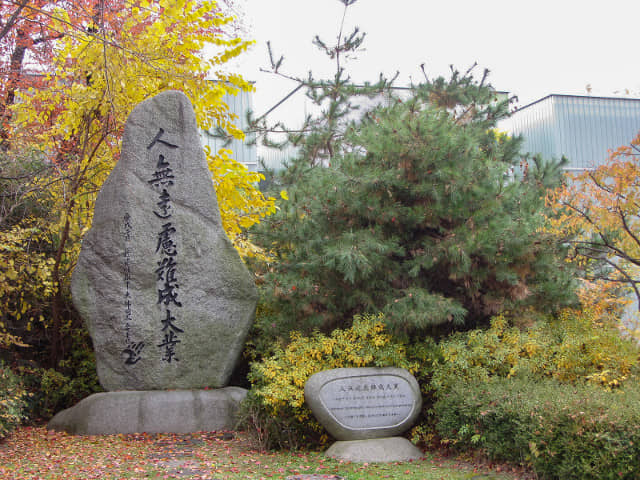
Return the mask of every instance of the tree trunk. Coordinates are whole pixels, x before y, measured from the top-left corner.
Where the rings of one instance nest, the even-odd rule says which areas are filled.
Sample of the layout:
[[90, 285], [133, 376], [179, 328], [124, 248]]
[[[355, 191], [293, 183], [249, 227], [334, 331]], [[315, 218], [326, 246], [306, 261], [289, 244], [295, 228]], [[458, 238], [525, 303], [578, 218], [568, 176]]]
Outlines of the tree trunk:
[[27, 50], [28, 38], [22, 30], [18, 30], [16, 44], [11, 56], [9, 74], [4, 101], [0, 105], [0, 149], [7, 151], [10, 145], [8, 125], [11, 119], [11, 114], [10, 107], [15, 101], [15, 95], [22, 73], [22, 66], [25, 56]]
[[64, 340], [62, 332], [64, 309], [64, 297], [63, 293], [62, 277], [60, 272], [62, 260], [69, 235], [71, 213], [75, 205], [75, 201], [71, 200], [67, 207], [65, 223], [60, 237], [60, 241], [56, 252], [55, 261], [52, 273], [55, 291], [52, 303], [52, 327], [51, 338], [50, 363], [51, 368], [55, 368], [58, 364], [60, 360], [64, 358]]

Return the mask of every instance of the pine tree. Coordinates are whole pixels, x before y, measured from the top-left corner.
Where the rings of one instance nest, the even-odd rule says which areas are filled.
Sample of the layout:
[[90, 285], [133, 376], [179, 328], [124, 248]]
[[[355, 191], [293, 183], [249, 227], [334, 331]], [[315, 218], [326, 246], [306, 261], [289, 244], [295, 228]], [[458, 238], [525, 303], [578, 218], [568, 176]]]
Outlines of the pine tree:
[[291, 181], [287, 186], [289, 201], [256, 232], [256, 240], [275, 251], [275, 259], [264, 279], [271, 316], [268, 320], [281, 330], [328, 330], [348, 324], [355, 313], [381, 311], [397, 332], [432, 331], [434, 327], [469, 328], [486, 323], [491, 316], [507, 309], [534, 306], [540, 310], [567, 303], [573, 290], [561, 248], [553, 238], [543, 232], [546, 188], [554, 183], [535, 162], [519, 175], [510, 175], [522, 160], [518, 140], [496, 132], [495, 124], [506, 112], [506, 103], [497, 101], [493, 88], [475, 80], [470, 72], [462, 75], [454, 71], [448, 82], [441, 78], [414, 88], [409, 100], [394, 99], [389, 106], [380, 106], [346, 129], [341, 152], [333, 156], [330, 165], [320, 166], [310, 161], [307, 150], [294, 161], [283, 177]]
[[[316, 79], [311, 71], [305, 77], [283, 72], [284, 56], [275, 57], [270, 42], [267, 42], [269, 52], [270, 68], [264, 70], [287, 80], [295, 82], [297, 86], [283, 101], [299, 90], [303, 90], [314, 111], [322, 112], [318, 115], [308, 114], [302, 125], [292, 129], [281, 122], [269, 124], [266, 117], [278, 104], [261, 117], [254, 119], [249, 111], [247, 136], [272, 148], [295, 147], [308, 166], [329, 165], [334, 157], [348, 148], [346, 134], [359, 118], [362, 106], [389, 96], [397, 75], [390, 79], [381, 76], [374, 82], [365, 82], [359, 85], [354, 84], [346, 68], [346, 63], [357, 56], [360, 51], [366, 35], [357, 27], [345, 34], [345, 22], [348, 10], [357, 0], [337, 0], [345, 6], [335, 43], [327, 42], [316, 35], [312, 43], [334, 63], [335, 73], [328, 79]], [[298, 170], [294, 168], [289, 170], [285, 183], [290, 182]], [[283, 180], [276, 178], [269, 178], [267, 183]], [[219, 132], [218, 137], [225, 137], [224, 132]]]
[[[542, 310], [566, 304], [572, 300], [572, 276], [558, 240], [543, 232], [546, 190], [560, 182], [558, 165], [537, 160], [529, 164], [519, 153], [520, 140], [496, 132], [496, 122], [507, 114], [509, 99], [500, 102], [485, 73], [479, 81], [473, 77], [473, 67], [463, 74], [452, 68], [450, 78], [429, 79], [423, 67], [425, 82], [412, 88], [408, 99], [395, 96], [391, 81], [382, 78], [374, 84], [353, 85], [340, 60], [353, 55], [361, 47], [364, 37], [357, 29], [343, 37], [344, 15], [335, 46], [330, 46], [316, 37], [314, 42], [335, 62], [336, 72], [330, 80], [296, 79], [322, 113], [308, 118], [302, 129], [291, 132], [288, 140], [299, 147], [299, 154], [276, 180], [276, 185], [287, 190], [289, 200], [282, 203], [278, 213], [252, 231], [255, 241], [274, 254], [271, 263], [263, 267], [263, 300], [257, 326], [265, 339], [294, 330], [310, 331], [316, 328], [326, 331], [349, 325], [354, 314], [381, 311], [398, 334], [433, 333], [476, 327], [503, 310], [533, 306]], [[282, 59], [272, 60], [273, 72], [280, 74]], [[363, 96], [371, 107], [360, 110]], [[339, 0], [348, 8], [354, 0]]]

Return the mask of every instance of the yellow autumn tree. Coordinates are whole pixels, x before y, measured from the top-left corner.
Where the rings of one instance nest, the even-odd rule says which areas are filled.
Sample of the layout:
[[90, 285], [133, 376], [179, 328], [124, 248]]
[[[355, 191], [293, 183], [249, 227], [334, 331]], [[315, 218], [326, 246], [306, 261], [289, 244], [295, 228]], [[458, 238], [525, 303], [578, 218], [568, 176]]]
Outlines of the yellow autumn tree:
[[[107, 0], [100, 2], [86, 2], [84, 20], [62, 8], [50, 8], [48, 29], [58, 34], [52, 49], [51, 62], [41, 74], [39, 84], [17, 92], [20, 101], [11, 106], [10, 142], [6, 156], [16, 155], [20, 152], [35, 151], [49, 167], [44, 175], [30, 177], [29, 193], [38, 204], [45, 205], [46, 214], [39, 218], [27, 214], [12, 225], [0, 229], [0, 250], [8, 259], [7, 266], [0, 274], [0, 306], [5, 320], [21, 321], [26, 332], [39, 322], [45, 327], [50, 345], [50, 364], [55, 365], [65, 351], [64, 331], [71, 326], [68, 308], [68, 281], [77, 257], [82, 236], [89, 229], [96, 193], [118, 160], [121, 135], [127, 117], [135, 105], [163, 90], [182, 90], [192, 101], [199, 125], [206, 129], [219, 126], [238, 139], [244, 134], [233, 125], [234, 118], [223, 101], [223, 95], [253, 89], [241, 76], [222, 72], [223, 64], [245, 51], [250, 43], [228, 34], [233, 19], [222, 14], [215, 1], [206, 0]], [[274, 199], [264, 198], [257, 188], [260, 177], [232, 159], [228, 151], [208, 152], [208, 161], [216, 187], [224, 228], [243, 256], [254, 251], [242, 234], [245, 229], [274, 211]], [[215, 45], [216, 53], [208, 59], [200, 54], [206, 44]]]
[[572, 246], [576, 260], [580, 262], [585, 272], [586, 286], [582, 296], [587, 302], [597, 304], [601, 308], [609, 309], [630, 303], [628, 297], [620, 296], [621, 291], [630, 290], [640, 301], [640, 133], [629, 145], [621, 147], [611, 153], [606, 163], [592, 170], [569, 176], [565, 185], [553, 192], [548, 199], [549, 204], [554, 207], [555, 215], [550, 220], [550, 226]]

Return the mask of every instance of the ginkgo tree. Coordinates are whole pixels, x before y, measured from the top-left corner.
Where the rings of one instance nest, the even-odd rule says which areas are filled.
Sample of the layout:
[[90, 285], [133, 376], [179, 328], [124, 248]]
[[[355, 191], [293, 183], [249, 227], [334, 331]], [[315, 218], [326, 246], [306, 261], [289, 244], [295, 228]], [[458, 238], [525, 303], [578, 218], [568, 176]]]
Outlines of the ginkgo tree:
[[[50, 364], [55, 365], [65, 353], [64, 331], [69, 325], [68, 281], [76, 260], [82, 236], [90, 227], [95, 195], [118, 159], [121, 135], [127, 116], [135, 105], [163, 90], [174, 89], [183, 91], [192, 101], [199, 125], [206, 129], [219, 126], [238, 139], [244, 134], [233, 125], [233, 118], [222, 96], [253, 88], [241, 76], [223, 72], [223, 64], [245, 51], [251, 43], [229, 35], [233, 19], [224, 15], [213, 0], [104, 0], [42, 3], [25, 2], [21, 15], [43, 14], [47, 19], [46, 30], [57, 38], [50, 45], [50, 59], [38, 74], [37, 86], [25, 81], [16, 91], [19, 101], [7, 105], [5, 155], [10, 157], [18, 152], [34, 151], [51, 167], [45, 175], [31, 177], [33, 197], [46, 206], [46, 217], [25, 216], [17, 223], [0, 228], [0, 248], [9, 261], [0, 276], [0, 302], [5, 322], [9, 319], [29, 330], [40, 323], [50, 343]], [[252, 247], [241, 234], [246, 228], [274, 211], [274, 199], [263, 197], [256, 187], [261, 175], [249, 171], [231, 158], [228, 151], [208, 152], [208, 161], [216, 188], [225, 229], [242, 255], [251, 253]], [[207, 59], [200, 54], [206, 44], [213, 44], [217, 51]], [[34, 291], [37, 285], [47, 290]]]
[[[623, 146], [612, 152], [606, 162], [596, 168], [584, 171], [577, 175], [570, 175], [567, 182], [549, 196], [548, 203], [554, 207], [555, 215], [550, 218], [552, 228], [572, 246], [575, 257], [582, 264], [586, 279], [592, 286], [595, 281], [608, 291], [613, 292], [628, 289], [640, 302], [640, 133], [629, 145]], [[616, 303], [627, 303], [622, 295]]]

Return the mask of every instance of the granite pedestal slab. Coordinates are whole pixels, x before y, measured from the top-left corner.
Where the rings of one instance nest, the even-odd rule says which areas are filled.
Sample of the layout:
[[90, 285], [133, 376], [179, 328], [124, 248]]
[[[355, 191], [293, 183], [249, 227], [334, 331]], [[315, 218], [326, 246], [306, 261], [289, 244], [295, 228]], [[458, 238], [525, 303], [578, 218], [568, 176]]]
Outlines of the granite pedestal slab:
[[387, 437], [375, 439], [346, 441], [339, 441], [334, 443], [325, 453], [329, 457], [341, 460], [362, 463], [371, 463], [400, 462], [418, 460], [424, 456], [420, 450], [408, 440], [403, 437]]
[[189, 433], [203, 431], [234, 430], [239, 405], [246, 395], [247, 390], [237, 387], [226, 387], [221, 389], [205, 390], [148, 391], [124, 391], [97, 393], [84, 399], [74, 406], [58, 413], [48, 424], [49, 429], [81, 435], [98, 435], [140, 433]]

